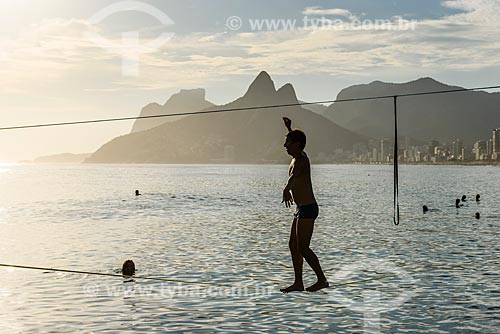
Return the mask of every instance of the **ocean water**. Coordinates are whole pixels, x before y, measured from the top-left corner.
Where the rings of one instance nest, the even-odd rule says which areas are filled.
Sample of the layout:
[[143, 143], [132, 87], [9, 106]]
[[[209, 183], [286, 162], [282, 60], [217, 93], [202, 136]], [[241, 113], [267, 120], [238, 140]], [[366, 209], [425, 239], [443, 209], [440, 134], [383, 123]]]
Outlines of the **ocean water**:
[[[320, 208], [311, 245], [318, 256], [332, 287], [315, 293], [280, 294], [279, 289], [293, 283], [293, 270], [287, 248], [293, 209], [281, 205], [281, 192], [287, 176], [287, 165], [0, 165], [0, 263], [115, 274], [125, 259], [134, 259], [138, 276], [159, 277], [165, 281], [134, 279], [0, 267], [0, 333], [140, 333], [189, 332], [290, 333], [500, 333], [500, 228], [500, 167], [422, 166], [400, 166], [401, 225], [395, 227], [392, 222], [393, 178], [391, 166], [313, 165], [313, 185]], [[304, 278], [306, 286], [315, 282], [314, 274], [305, 262]], [[454, 200], [465, 194], [469, 199], [461, 209], [454, 208]], [[423, 203], [432, 210], [422, 215]], [[473, 196], [481, 193], [481, 201], [476, 203]], [[135, 189], [140, 189], [142, 196], [134, 196]], [[473, 218], [479, 211], [482, 219]]]

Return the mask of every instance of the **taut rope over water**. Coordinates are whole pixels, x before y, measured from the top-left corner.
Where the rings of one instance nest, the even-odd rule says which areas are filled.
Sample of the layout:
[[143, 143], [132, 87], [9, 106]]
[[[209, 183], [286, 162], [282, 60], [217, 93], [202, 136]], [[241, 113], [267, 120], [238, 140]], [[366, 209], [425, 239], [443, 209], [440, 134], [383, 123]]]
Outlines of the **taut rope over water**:
[[398, 182], [399, 184], [398, 178], [399, 174], [398, 169], [398, 137], [397, 114], [397, 99], [398, 95], [393, 97], [394, 105], [394, 119], [395, 125], [394, 153], [393, 159], [394, 163], [394, 212], [393, 221], [395, 225], [399, 225], [400, 220], [399, 201], [399, 187]]

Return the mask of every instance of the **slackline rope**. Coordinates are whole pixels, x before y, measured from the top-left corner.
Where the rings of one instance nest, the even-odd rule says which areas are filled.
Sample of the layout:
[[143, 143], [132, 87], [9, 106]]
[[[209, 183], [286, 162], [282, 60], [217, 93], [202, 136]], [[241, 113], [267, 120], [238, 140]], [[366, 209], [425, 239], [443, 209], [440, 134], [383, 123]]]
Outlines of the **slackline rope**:
[[395, 130], [394, 139], [394, 154], [393, 158], [394, 166], [394, 208], [393, 219], [394, 225], [399, 225], [400, 221], [399, 200], [399, 181], [398, 160], [399, 156], [398, 155], [398, 136], [397, 113], [397, 96], [393, 96], [394, 106], [394, 132]]
[[[5, 127], [1, 127], [0, 131], [33, 128], [48, 127], [95, 123], [121, 121], [143, 119], [168, 117], [194, 115], [239, 111], [263, 109], [298, 106], [304, 105], [321, 104], [340, 102], [362, 101], [389, 98], [394, 98], [395, 95], [385, 95], [381, 96], [343, 99], [329, 100], [311, 102], [303, 102], [287, 104], [283, 104], [235, 108], [221, 109], [201, 111], [193, 112], [145, 116], [123, 117], [119, 118], [99, 119], [78, 121], [74, 121], [54, 123], [24, 125]], [[435, 91], [403, 94], [396, 95], [397, 97], [420, 96], [425, 95], [451, 93], [493, 89], [500, 89], [500, 85], [496, 86], [490, 86], [470, 88], [462, 88], [450, 90]]]
[[[240, 287], [229, 284], [226, 284], [207, 282], [185, 281], [187, 280], [174, 279], [159, 277], [135, 276], [126, 276], [119, 274], [115, 274], [94, 272], [73, 270], [53, 268], [38, 267], [9, 264], [0, 263], [0, 267], [6, 267], [24, 269], [70, 273], [91, 275], [113, 277], [132, 279], [136, 279], [181, 283], [189, 285], [204, 285], [224, 287], [228, 288], [231, 287]], [[330, 284], [328, 288], [331, 288], [348, 285], [352, 285], [365, 282], [381, 280], [387, 278], [395, 277], [400, 274], [397, 273], [370, 278], [345, 282], [333, 284]], [[428, 271], [432, 269], [454, 269], [458, 267], [463, 267], [464, 264], [475, 264], [478, 262], [471, 261], [469, 262], [463, 262], [458, 265], [447, 265], [439, 267], [435, 265], [425, 265], [420, 269], [406, 272], [405, 274], [413, 274]], [[252, 288], [252, 285], [248, 285], [239, 288]]]
[[171, 282], [178, 283], [190, 284], [209, 285], [225, 287], [229, 287], [232, 285], [215, 283], [205, 282], [185, 281], [187, 280], [174, 279], [158, 277], [134, 276], [126, 276], [119, 274], [104, 273], [83, 271], [62, 269], [54, 268], [36, 267], [32, 266], [26, 266], [10, 264], [6, 264], [0, 263], [0, 267], [7, 267], [25, 269], [39, 270], [46, 271], [61, 272], [81, 274], [93, 275], [113, 277], [128, 278], [151, 280]]

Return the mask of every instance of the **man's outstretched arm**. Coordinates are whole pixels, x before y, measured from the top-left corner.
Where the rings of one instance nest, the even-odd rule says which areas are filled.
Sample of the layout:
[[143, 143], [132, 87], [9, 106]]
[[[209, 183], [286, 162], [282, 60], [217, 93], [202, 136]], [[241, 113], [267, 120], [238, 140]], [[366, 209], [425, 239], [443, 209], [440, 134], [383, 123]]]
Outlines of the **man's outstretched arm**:
[[291, 120], [289, 118], [285, 117], [283, 117], [283, 119], [284, 123], [290, 133], [292, 131], [291, 124]]

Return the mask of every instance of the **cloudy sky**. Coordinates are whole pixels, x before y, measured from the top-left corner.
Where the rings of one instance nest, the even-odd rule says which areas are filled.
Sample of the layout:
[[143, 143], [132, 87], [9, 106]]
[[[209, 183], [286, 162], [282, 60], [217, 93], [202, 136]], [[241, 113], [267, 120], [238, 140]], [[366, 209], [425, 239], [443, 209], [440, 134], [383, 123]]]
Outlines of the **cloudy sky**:
[[[156, 0], [137, 2], [126, 2], [103, 0], [0, 0], [0, 127], [28, 124], [138, 115], [141, 107], [151, 102], [164, 103], [169, 96], [182, 88], [206, 88], [208, 100], [221, 105], [242, 95], [253, 78], [262, 70], [268, 71], [278, 86], [291, 81], [301, 100], [317, 101], [334, 99], [341, 89], [350, 85], [375, 81], [404, 82], [427, 76], [449, 84], [471, 87], [500, 84], [500, 0], [419, 0], [343, 0], [321, 1], [277, 0]], [[0, 161], [17, 161], [42, 155], [66, 152], [80, 153], [94, 151], [107, 141], [130, 130], [132, 122], [101, 124], [0, 132]]]

